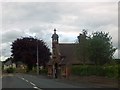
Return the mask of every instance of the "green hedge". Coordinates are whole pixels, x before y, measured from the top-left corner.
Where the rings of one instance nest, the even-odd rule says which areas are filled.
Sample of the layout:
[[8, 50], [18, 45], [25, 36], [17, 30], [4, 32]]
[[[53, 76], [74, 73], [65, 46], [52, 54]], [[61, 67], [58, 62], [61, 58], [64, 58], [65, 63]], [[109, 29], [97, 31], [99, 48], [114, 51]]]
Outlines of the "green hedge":
[[47, 74], [48, 72], [48, 70], [46, 69], [42, 69], [41, 71], [40, 69], [40, 74]]
[[14, 73], [15, 72], [15, 68], [9, 67], [11, 68], [7, 68], [6, 71], [8, 73]]
[[113, 65], [115, 66], [109, 66], [105, 67], [106, 76], [113, 78], [120, 78], [119, 74], [120, 74], [119, 72], [120, 68], [118, 65]]
[[80, 65], [78, 66], [72, 66], [72, 73], [73, 75], [86, 76], [94, 75], [99, 76], [106, 76], [112, 78], [120, 78], [119, 75], [119, 71], [117, 70], [120, 70], [120, 67], [117, 65], [110, 65], [102, 66], [88, 65]]

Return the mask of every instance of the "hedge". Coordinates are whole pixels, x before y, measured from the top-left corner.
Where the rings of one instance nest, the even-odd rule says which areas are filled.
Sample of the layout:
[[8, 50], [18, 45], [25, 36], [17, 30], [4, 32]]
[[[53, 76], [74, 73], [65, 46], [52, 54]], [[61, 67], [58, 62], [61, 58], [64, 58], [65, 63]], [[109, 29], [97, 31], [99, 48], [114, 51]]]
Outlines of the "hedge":
[[112, 78], [120, 78], [119, 74], [120, 66], [118, 65], [110, 65], [102, 66], [88, 65], [79, 65], [75, 66], [72, 66], [72, 73], [73, 75], [86, 76], [94, 75], [99, 76], [104, 76]]
[[7, 68], [6, 71], [8, 73], [14, 73], [15, 72], [15, 68], [9, 67], [11, 68]]
[[47, 75], [48, 71], [47, 69], [42, 69], [41, 71], [40, 69], [40, 74], [44, 74]]

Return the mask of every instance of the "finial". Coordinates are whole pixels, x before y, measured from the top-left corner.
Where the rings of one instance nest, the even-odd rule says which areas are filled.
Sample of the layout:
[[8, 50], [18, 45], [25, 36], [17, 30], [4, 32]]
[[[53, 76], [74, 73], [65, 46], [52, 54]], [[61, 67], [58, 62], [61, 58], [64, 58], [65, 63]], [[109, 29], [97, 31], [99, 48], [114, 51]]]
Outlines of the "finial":
[[54, 29], [54, 34], [52, 36], [52, 41], [58, 42], [58, 38], [60, 37], [56, 34], [56, 29]]
[[54, 29], [54, 33], [56, 33], [56, 29]]

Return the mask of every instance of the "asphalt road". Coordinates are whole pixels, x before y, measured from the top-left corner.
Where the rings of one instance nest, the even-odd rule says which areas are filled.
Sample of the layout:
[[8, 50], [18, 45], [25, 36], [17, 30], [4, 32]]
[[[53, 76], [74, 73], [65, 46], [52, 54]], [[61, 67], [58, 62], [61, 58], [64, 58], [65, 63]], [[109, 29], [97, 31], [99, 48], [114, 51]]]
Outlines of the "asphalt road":
[[49, 89], [53, 90], [51, 89], [56, 89], [61, 88], [61, 90], [64, 88], [65, 89], [70, 88], [68, 89], [74, 90], [72, 89], [76, 90], [80, 90], [80, 88], [88, 88], [88, 90], [90, 90], [90, 88], [94, 88], [93, 86], [78, 84], [80, 85], [76, 85], [64, 82], [61, 82], [57, 79], [52, 79], [46, 78], [42, 76], [31, 75], [25, 74], [16, 74], [14, 75], [10, 74], [8, 75], [4, 75], [2, 78], [2, 86], [3, 90], [5, 89], [3, 88], [12, 88], [12, 89], [13, 90], [13, 88], [21, 89], [23, 88], [26, 89], [24, 88], [28, 89], [29, 87], [29, 90], [31, 89], [35, 90], [33, 89], [38, 90], [44, 90]]
[[2, 78], [2, 88], [33, 88], [39, 90], [44, 90], [46, 88], [80, 88], [80, 86], [72, 85], [70, 84], [57, 81], [57, 79], [55, 80], [56, 79], [51, 79], [45, 78], [41, 76], [37, 76], [24, 74], [16, 74], [14, 75], [10, 74], [8, 75], [4, 75]]
[[2, 80], [2, 88], [33, 88], [31, 84], [26, 82], [25, 81], [21, 79], [16, 76], [12, 75], [7, 75], [3, 77]]
[[39, 90], [40, 88], [40, 90], [44, 88], [79, 88], [79, 86], [76, 86], [65, 83], [59, 82], [57, 80], [44, 78], [41, 76], [36, 76], [24, 74], [18, 74], [14, 75], [10, 74], [8, 75], [6, 75], [2, 77], [2, 88], [35, 88]]

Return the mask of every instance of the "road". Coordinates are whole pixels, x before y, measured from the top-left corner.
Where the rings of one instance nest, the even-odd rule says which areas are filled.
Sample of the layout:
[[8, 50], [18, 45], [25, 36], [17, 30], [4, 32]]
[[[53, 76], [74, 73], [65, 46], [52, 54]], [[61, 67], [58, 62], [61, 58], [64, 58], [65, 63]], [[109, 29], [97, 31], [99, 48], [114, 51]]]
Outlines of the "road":
[[12, 88], [12, 89], [13, 90], [13, 88], [23, 88], [26, 89], [24, 88], [28, 89], [27, 88], [35, 90], [44, 90], [52, 88], [51, 89], [51, 90], [54, 89], [59, 88], [63, 89], [64, 88], [71, 88], [71, 90], [73, 89], [78, 90], [80, 90], [80, 88], [89, 88], [89, 89], [90, 90], [90, 88], [95, 88], [93, 86], [78, 84], [80, 85], [76, 85], [64, 82], [61, 82], [57, 79], [52, 79], [46, 78], [42, 76], [33, 75], [23, 74], [13, 74], [15, 75], [11, 74], [7, 74], [9, 75], [4, 75], [2, 78], [2, 86], [3, 90], [5, 89], [3, 88]]
[[66, 83], [58, 82], [57, 80], [45, 78], [42, 76], [29, 75], [25, 74], [18, 74], [14, 75], [10, 74], [8, 75], [4, 75], [2, 78], [2, 88], [34, 88], [40, 90], [44, 88], [80, 88], [77, 86], [71, 85]]

